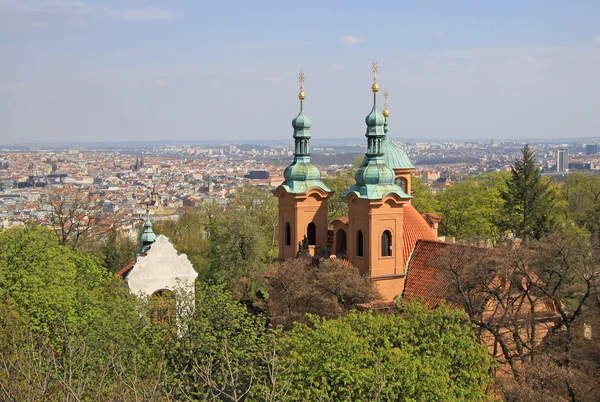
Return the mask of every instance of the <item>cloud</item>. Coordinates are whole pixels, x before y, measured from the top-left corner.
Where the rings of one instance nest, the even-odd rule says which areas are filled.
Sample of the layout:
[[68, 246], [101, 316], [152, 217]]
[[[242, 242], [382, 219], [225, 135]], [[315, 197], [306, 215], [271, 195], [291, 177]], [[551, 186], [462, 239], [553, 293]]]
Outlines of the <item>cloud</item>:
[[253, 41], [241, 42], [233, 44], [233, 46], [242, 48], [247, 49], [264, 49], [281, 48], [301, 46], [311, 44], [307, 41], [289, 40], [260, 40], [258, 41]]
[[154, 81], [157, 86], [162, 87], [166, 87], [168, 86], [168, 82], [164, 80], [158, 79], [157, 79]]
[[103, 10], [105, 15], [111, 18], [122, 20], [139, 21], [151, 21], [172, 19], [176, 16], [175, 13], [165, 9], [159, 8], [141, 8], [127, 9], [105, 8]]
[[593, 36], [592, 39], [593, 41], [600, 42], [600, 36]]
[[341, 42], [354, 45], [355, 44], [363, 43], [366, 41], [365, 40], [362, 36], [358, 37], [353, 35], [344, 35], [340, 37]]
[[149, 5], [144, 1], [134, 0], [126, 2], [116, 1], [100, 3], [89, 0], [35, 0], [21, 1], [9, 0], [4, 4], [0, 1], [0, 16], [22, 19], [30, 20], [29, 24], [37, 27], [45, 25], [48, 21], [61, 22], [70, 25], [85, 25], [84, 18], [105, 18], [114, 20], [135, 21], [157, 21], [171, 19], [177, 17], [176, 13], [169, 9], [153, 5]]
[[32, 85], [30, 83], [24, 82], [18, 81], [20, 82], [14, 82], [13, 85], [18, 88], [25, 89], [27, 90], [32, 89]]
[[433, 36], [436, 37], [442, 37], [443, 35], [443, 33], [442, 32], [436, 31], [437, 32], [433, 32]]

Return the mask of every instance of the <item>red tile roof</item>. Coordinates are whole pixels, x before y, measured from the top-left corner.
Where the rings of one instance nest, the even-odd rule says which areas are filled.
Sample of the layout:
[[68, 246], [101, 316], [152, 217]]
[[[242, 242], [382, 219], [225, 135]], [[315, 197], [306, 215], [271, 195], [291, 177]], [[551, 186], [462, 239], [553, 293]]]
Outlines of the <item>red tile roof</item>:
[[404, 213], [403, 218], [403, 227], [404, 231], [403, 246], [403, 256], [404, 266], [405, 266], [418, 240], [426, 240], [437, 241], [437, 237], [435, 233], [431, 228], [426, 220], [411, 204], [407, 204], [403, 208]]
[[406, 280], [404, 289], [401, 297], [406, 300], [417, 298], [429, 304], [433, 308], [437, 306], [442, 300], [446, 300], [447, 305], [454, 307], [459, 307], [449, 299], [453, 293], [450, 283], [444, 275], [441, 265], [445, 258], [451, 258], [456, 262], [460, 264], [462, 259], [466, 263], [470, 254], [465, 251], [473, 249], [484, 250], [476, 247], [459, 244], [453, 244], [436, 241], [424, 240], [417, 241], [413, 252], [408, 263]]
[[344, 216], [342, 217], [340, 217], [332, 221], [332, 223], [335, 223], [337, 221], [341, 222], [342, 224], [347, 225], [349, 222], [348, 218]]
[[124, 278], [134, 266], [136, 261], [134, 260], [133, 260], [115, 274], [116, 276], [120, 276]]

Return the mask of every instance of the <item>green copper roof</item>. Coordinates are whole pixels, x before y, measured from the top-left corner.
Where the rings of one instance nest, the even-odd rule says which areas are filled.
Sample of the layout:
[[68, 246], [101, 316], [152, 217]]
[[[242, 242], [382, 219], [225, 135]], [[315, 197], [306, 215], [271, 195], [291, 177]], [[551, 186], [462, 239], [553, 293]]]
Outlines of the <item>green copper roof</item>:
[[386, 120], [384, 124], [384, 130], [385, 136], [381, 144], [381, 150], [383, 154], [383, 159], [388, 166], [392, 169], [415, 169], [409, 158], [406, 152], [401, 148], [392, 143], [388, 138], [387, 134], [389, 130], [388, 125]]
[[327, 192], [333, 192], [321, 182], [321, 171], [312, 164], [310, 156], [309, 141], [311, 137], [310, 130], [312, 124], [311, 119], [302, 111], [302, 100], [300, 113], [292, 120], [292, 126], [294, 129], [293, 137], [295, 141], [294, 161], [284, 171], [284, 181], [282, 185], [288, 193], [301, 194], [312, 188], [317, 187]]
[[152, 224], [149, 218], [149, 216], [148, 215], [144, 225], [144, 230], [141, 236], [140, 241], [141, 241], [143, 245], [148, 245], [152, 243], [156, 240], [156, 236], [152, 228]]
[[367, 127], [366, 136], [368, 140], [368, 146], [366, 155], [362, 163], [357, 170], [355, 174], [356, 184], [350, 187], [343, 197], [353, 193], [362, 198], [373, 199], [380, 199], [393, 192], [403, 199], [412, 198], [404, 192], [401, 187], [394, 183], [395, 176], [393, 171], [387, 164], [384, 158], [384, 151], [383, 144], [385, 137], [384, 125], [385, 119], [381, 113], [377, 110], [376, 103], [376, 93], [374, 93], [374, 104], [372, 110], [365, 120]]
[[294, 129], [294, 133], [293, 138], [303, 138], [310, 139], [310, 130], [312, 123], [310, 118], [301, 110], [299, 114], [292, 120], [292, 126]]

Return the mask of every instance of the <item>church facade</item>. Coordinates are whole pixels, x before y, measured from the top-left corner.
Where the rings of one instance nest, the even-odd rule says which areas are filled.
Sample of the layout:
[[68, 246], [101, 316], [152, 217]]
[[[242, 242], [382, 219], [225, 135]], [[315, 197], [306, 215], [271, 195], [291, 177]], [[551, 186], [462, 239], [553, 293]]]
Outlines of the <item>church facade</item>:
[[292, 122], [295, 144], [294, 161], [284, 171], [285, 181], [273, 192], [279, 199], [279, 260], [293, 258], [302, 253], [322, 257], [327, 255], [347, 261], [358, 268], [361, 274], [371, 279], [377, 287], [385, 303], [403, 293], [407, 263], [417, 240], [437, 240], [437, 223], [435, 217], [426, 219], [411, 204], [411, 178], [414, 168], [406, 152], [392, 143], [388, 137], [389, 128], [388, 124], [387, 95], [383, 111], [379, 112], [377, 105], [378, 86], [377, 79], [377, 63], [373, 62], [374, 79], [371, 88], [373, 95], [373, 107], [365, 119], [366, 125], [367, 151], [361, 164], [355, 172], [355, 184], [340, 196], [348, 205], [348, 216], [339, 218], [332, 222], [327, 222], [327, 201], [334, 193], [322, 183], [320, 170], [311, 163], [309, 146], [311, 121], [303, 110], [304, 93], [303, 88], [304, 75], [300, 72], [300, 113]]

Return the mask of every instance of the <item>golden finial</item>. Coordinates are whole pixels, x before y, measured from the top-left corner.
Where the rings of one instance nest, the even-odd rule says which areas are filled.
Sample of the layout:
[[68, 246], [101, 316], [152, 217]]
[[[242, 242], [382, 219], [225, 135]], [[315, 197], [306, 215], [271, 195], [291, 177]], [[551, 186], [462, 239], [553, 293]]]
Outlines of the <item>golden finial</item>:
[[386, 88], [383, 95], [385, 100], [384, 105], [384, 109], [382, 113], [384, 117], [385, 118], [387, 119], [389, 115], [388, 104], [387, 99], [388, 101], [389, 93]]
[[375, 93], [378, 92], [379, 88], [378, 84], [377, 83], [377, 72], [379, 67], [377, 62], [375, 59], [372, 63], [372, 70], [374, 78], [372, 87], [372, 91]]
[[301, 70], [299, 74], [298, 75], [298, 81], [300, 84], [300, 90], [298, 96], [298, 97], [301, 101], [305, 99], [305, 94], [303, 91], [303, 84], [305, 80], [306, 77], [302, 70]]

